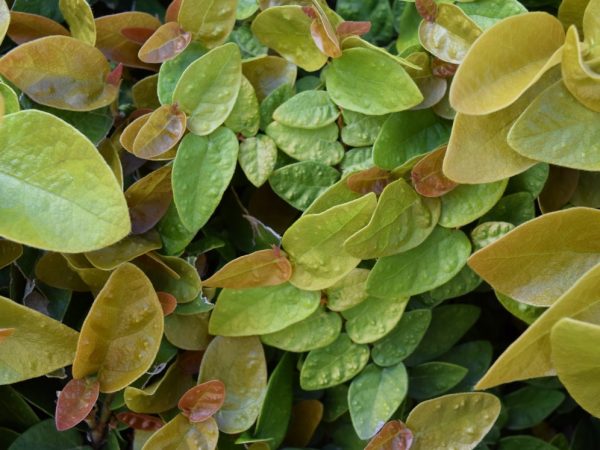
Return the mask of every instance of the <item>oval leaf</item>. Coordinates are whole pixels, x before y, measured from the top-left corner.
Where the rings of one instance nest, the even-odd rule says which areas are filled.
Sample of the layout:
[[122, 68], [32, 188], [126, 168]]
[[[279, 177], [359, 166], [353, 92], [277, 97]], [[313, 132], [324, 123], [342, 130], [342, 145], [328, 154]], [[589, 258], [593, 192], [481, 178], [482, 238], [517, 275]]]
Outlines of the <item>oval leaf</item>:
[[225, 398], [225, 385], [219, 380], [211, 380], [198, 385], [188, 390], [179, 400], [178, 407], [183, 413], [192, 423], [203, 422], [211, 417], [220, 409], [224, 402]]
[[71, 379], [59, 394], [56, 406], [55, 419], [57, 430], [63, 431], [74, 427], [85, 419], [89, 415], [99, 396], [99, 382], [94, 379], [87, 378], [83, 379]]

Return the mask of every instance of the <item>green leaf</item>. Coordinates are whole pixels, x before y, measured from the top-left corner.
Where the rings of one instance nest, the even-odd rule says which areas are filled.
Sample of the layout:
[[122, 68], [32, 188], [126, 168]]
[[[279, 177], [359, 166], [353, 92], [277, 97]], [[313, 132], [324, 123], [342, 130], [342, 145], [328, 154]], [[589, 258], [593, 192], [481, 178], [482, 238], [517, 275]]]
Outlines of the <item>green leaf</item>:
[[22, 434], [14, 441], [10, 447], [11, 450], [86, 450], [91, 448], [83, 445], [83, 440], [81, 434], [75, 429], [61, 432], [57, 431], [53, 419], [49, 419], [35, 425]]
[[491, 221], [503, 222], [507, 222], [517, 226], [535, 218], [535, 207], [534, 198], [527, 192], [523, 192], [507, 195], [501, 199], [491, 210], [479, 219], [480, 223]]
[[397, 254], [411, 249], [422, 243], [432, 232], [437, 223], [440, 213], [440, 200], [421, 198], [403, 179], [399, 179], [386, 186], [381, 194], [371, 221], [363, 228], [349, 238], [344, 244], [344, 249], [351, 254], [362, 259], [372, 259]]
[[520, 154], [529, 158], [570, 168], [586, 170], [600, 170], [600, 132], [596, 126], [600, 117], [600, 112], [593, 111], [580, 104], [569, 92], [561, 80], [547, 89], [532, 102], [510, 130], [508, 137], [508, 141], [511, 147]]
[[265, 45], [274, 50], [288, 60], [309, 72], [319, 70], [327, 61], [327, 56], [323, 54], [315, 44], [311, 35], [311, 20], [303, 11], [301, 6], [293, 5], [271, 7], [260, 13], [254, 20], [251, 27], [253, 34]]
[[235, 133], [240, 133], [246, 137], [251, 137], [257, 134], [259, 129], [260, 121], [259, 105], [254, 88], [246, 78], [242, 76], [240, 90], [233, 108], [230, 114], [225, 121], [225, 125]]
[[497, 298], [504, 308], [514, 316], [526, 323], [526, 324], [531, 325], [536, 319], [540, 317], [547, 308], [543, 307], [538, 307], [517, 301], [505, 295], [498, 292], [494, 292]]
[[[4, 114], [7, 115], [16, 112], [20, 111], [21, 107], [20, 106], [18, 97], [14, 90], [8, 85], [0, 81], [0, 95], [4, 102]], [[0, 10], [2, 7], [0, 4]]]
[[[600, 340], [600, 328], [597, 324], [587, 323], [566, 318], [559, 321], [552, 329], [551, 337], [552, 357], [559, 378], [575, 401], [587, 411], [595, 417], [599, 416], [600, 406], [597, 395], [599, 388], [597, 373], [599, 359], [598, 344]], [[548, 399], [544, 399], [542, 404], [546, 404], [550, 407]]]
[[335, 313], [327, 313], [324, 308], [318, 308], [312, 315], [281, 330], [273, 333], [261, 335], [261, 341], [267, 345], [291, 352], [306, 352], [329, 345], [336, 340], [340, 333], [342, 328], [342, 321], [340, 316]]
[[410, 296], [422, 293], [440, 286], [448, 281], [458, 273], [466, 263], [471, 250], [471, 245], [466, 235], [458, 230], [451, 230], [437, 226], [428, 238], [418, 246], [403, 253], [382, 258], [377, 261], [369, 276], [367, 284], [368, 294], [380, 297], [395, 296]]
[[[589, 270], [600, 262], [600, 248], [596, 249], [595, 224], [600, 222], [600, 211], [587, 208], [573, 208], [567, 210], [546, 214], [524, 224], [505, 236], [476, 253], [469, 260], [469, 266], [497, 290], [516, 300], [536, 306], [549, 306]], [[516, 266], [521, 270], [515, 271]]]
[[410, 109], [423, 101], [423, 97], [418, 88], [402, 66], [393, 56], [372, 49], [359, 47], [344, 50], [342, 57], [333, 60], [325, 75], [327, 89], [333, 101], [342, 108], [370, 115], [380, 115]]
[[459, 297], [468, 294], [477, 288], [481, 283], [481, 279], [469, 266], [464, 266], [454, 277], [442, 285], [423, 294], [420, 299], [428, 306], [434, 306], [446, 300]]
[[519, 14], [526, 13], [527, 9], [517, 0], [479, 0], [474, 2], [460, 2], [456, 5], [461, 8], [480, 28], [485, 30], [504, 18]]
[[221, 380], [225, 384], [226, 394], [225, 402], [221, 409], [215, 416], [220, 430], [229, 434], [240, 433], [250, 428], [258, 416], [265, 394], [267, 386], [267, 371], [265, 358], [262, 346], [257, 337], [231, 338], [218, 336], [214, 339], [207, 349], [202, 360], [198, 382], [203, 382], [215, 379]]
[[498, 240], [515, 228], [512, 224], [505, 222], [483, 222], [471, 231], [471, 238], [474, 250], [477, 251], [489, 245]]
[[297, 209], [304, 210], [310, 205], [323, 193], [338, 180], [340, 175], [337, 170], [322, 163], [314, 161], [305, 161], [288, 165], [274, 171], [269, 178], [269, 182], [271, 187], [275, 193]]
[[351, 419], [357, 434], [361, 439], [368, 439], [375, 435], [386, 421], [390, 419], [403, 401], [406, 396], [408, 387], [408, 377], [405, 366], [401, 363], [394, 366], [382, 369], [372, 364], [366, 367], [364, 371], [352, 381], [348, 394], [348, 399]]
[[347, 335], [342, 333], [333, 343], [325, 347], [311, 351], [306, 358], [302, 367], [300, 375], [300, 385], [303, 390], [311, 391], [323, 389], [341, 384], [355, 377], [367, 364], [369, 357], [369, 349], [367, 345], [354, 344]]
[[[26, 430], [41, 421], [27, 401], [20, 395], [18, 391], [9, 386], [0, 386], [0, 420], [4, 426], [17, 430]], [[1, 444], [3, 439], [0, 439]]]
[[502, 438], [498, 443], [498, 450], [558, 450], [558, 448], [548, 443], [541, 439], [536, 438], [532, 436], [510, 436]]
[[581, 278], [568, 290], [515, 341], [507, 348], [478, 383], [476, 389], [483, 389], [514, 381], [546, 376], [555, 375], [555, 370], [551, 358], [551, 349], [550, 334], [553, 327], [558, 321], [564, 318], [573, 318], [579, 320], [595, 320], [599, 311], [600, 301], [598, 295], [600, 284], [600, 266], [596, 266]]
[[420, 400], [436, 397], [448, 391], [459, 383], [466, 375], [469, 370], [458, 365], [442, 362], [430, 362], [422, 364], [410, 369], [409, 390], [409, 395], [413, 398]]
[[282, 240], [282, 245], [288, 255], [293, 267], [293, 271], [290, 283], [302, 289], [313, 290], [324, 289], [333, 285], [358, 265], [360, 259], [352, 256], [342, 249], [343, 241], [367, 224], [376, 206], [375, 195], [371, 193], [353, 201], [332, 208], [320, 214], [305, 215], [295, 222], [284, 234]]
[[275, 141], [278, 147], [288, 155], [297, 160], [303, 161], [310, 160], [317, 161], [329, 165], [334, 165], [340, 162], [344, 154], [344, 150], [342, 144], [337, 141], [339, 130], [335, 122], [320, 128], [311, 129], [299, 128], [293, 128], [278, 122], [272, 122], [266, 129], [266, 133]]
[[163, 312], [151, 282], [140, 269], [128, 262], [119, 266], [112, 274], [96, 298], [82, 326], [73, 367], [73, 377], [78, 379], [96, 375], [100, 384], [100, 391], [106, 393], [116, 392], [124, 388], [144, 374], [151, 366], [159, 348], [163, 330]]
[[510, 178], [506, 191], [506, 193], [513, 193], [527, 191], [535, 198], [537, 198], [541, 192], [549, 176], [549, 165], [544, 163], [538, 163], [529, 169], [517, 175]]
[[485, 373], [489, 367], [492, 361], [493, 351], [490, 341], [471, 341], [456, 346], [437, 359], [441, 361], [458, 365], [468, 369], [468, 373], [450, 392], [456, 392], [473, 391], [476, 383]]
[[275, 167], [277, 159], [277, 147], [274, 141], [268, 136], [261, 134], [256, 136], [246, 139], [240, 144], [238, 160], [241, 168], [248, 179], [254, 186], [259, 187], [263, 185], [268, 179], [272, 173]]
[[193, 39], [200, 42], [208, 48], [212, 48], [224, 43], [234, 27], [237, 13], [237, 0], [222, 0], [216, 3], [212, 0], [182, 0], [181, 2], [177, 21], [183, 29], [192, 33]]
[[341, 139], [347, 146], [356, 147], [370, 146], [374, 144], [376, 140], [381, 128], [389, 116], [388, 115], [374, 116], [366, 115], [348, 110], [343, 110], [342, 113], [344, 120], [344, 125], [341, 131]]
[[276, 109], [273, 114], [274, 120], [286, 126], [291, 127], [309, 129], [321, 128], [336, 121], [340, 113], [336, 106], [330, 99], [328, 93], [324, 91], [309, 90], [300, 93], [292, 97]]
[[349, 21], [368, 21], [372, 23], [371, 30], [363, 36], [367, 41], [383, 44], [387, 44], [392, 37], [393, 33], [393, 14], [388, 2], [381, 2], [377, 0], [338, 0], [336, 3], [336, 12]]
[[173, 168], [172, 180], [174, 201], [182, 222], [190, 231], [202, 228], [208, 221], [217, 207], [233, 175], [237, 162], [239, 145], [235, 134], [227, 128], [220, 128], [207, 137], [189, 134], [184, 138], [179, 147]]
[[202, 136], [212, 133], [227, 119], [235, 105], [242, 81], [241, 62], [241, 55], [238, 47], [234, 43], [229, 43], [212, 50], [189, 65], [182, 74], [173, 92], [173, 102], [178, 104], [179, 108], [188, 115], [187, 127], [192, 133]]
[[356, 306], [346, 310], [342, 314], [346, 320], [345, 329], [349, 337], [356, 343], [372, 343], [382, 338], [386, 335], [397, 325], [401, 318], [408, 301], [408, 297], [399, 297], [379, 298], [370, 296]]
[[318, 307], [320, 299], [318, 292], [303, 291], [287, 283], [286, 283], [276, 286], [247, 289], [223, 289], [212, 313], [209, 325], [209, 330], [212, 335], [233, 336], [247, 336], [267, 334], [281, 330], [308, 317], [315, 312]]
[[527, 386], [511, 393], [503, 397], [503, 405], [507, 412], [508, 416], [506, 427], [512, 430], [521, 430], [530, 428], [543, 421], [562, 403], [565, 398], [564, 394], [557, 390], [537, 388], [532, 386]]
[[420, 155], [433, 150], [448, 142], [450, 135], [450, 124], [435, 114], [429, 109], [414, 111], [406, 111], [391, 115], [383, 125], [375, 143], [373, 151], [373, 158], [376, 165], [383, 169], [392, 170]]
[[206, 349], [211, 339], [208, 332], [209, 314], [205, 313], [188, 315], [172, 314], [165, 318], [165, 336], [168, 341], [175, 346], [181, 349], [186, 350], [198, 351]]
[[174, 58], [164, 62], [160, 67], [158, 78], [157, 94], [161, 104], [164, 105], [173, 103], [173, 93], [181, 76], [190, 65], [206, 53], [206, 49], [199, 43], [191, 42], [185, 50]]
[[405, 362], [409, 365], [414, 365], [429, 361], [442, 355], [452, 348], [475, 323], [478, 319], [480, 315], [480, 308], [472, 305], [462, 304], [453, 304], [436, 307], [432, 311], [431, 322], [425, 334], [418, 345], [417, 349], [411, 354]]
[[404, 313], [400, 321], [392, 331], [380, 340], [374, 343], [372, 351], [372, 357], [374, 362], [378, 365], [384, 367], [392, 366], [402, 361], [412, 353], [417, 347], [424, 335], [431, 321], [431, 311], [426, 309], [419, 309], [410, 311]]
[[293, 83], [283, 83], [274, 89], [260, 104], [260, 129], [265, 131], [267, 127], [273, 120], [273, 114], [276, 109], [295, 95]]
[[0, 221], [0, 235], [14, 241], [38, 248], [73, 253], [98, 249], [116, 242], [129, 233], [131, 227], [125, 199], [120, 187], [111, 171], [91, 142], [65, 122], [47, 113], [33, 110], [26, 110], [6, 116], [0, 124], [0, 178], [2, 186], [0, 198], [5, 212]]
[[[78, 333], [70, 328], [34, 310], [0, 296], [0, 329], [14, 329], [0, 344], [0, 385], [12, 384], [24, 380], [41, 376], [71, 364], [74, 358], [77, 344]], [[45, 344], [42, 346], [36, 344], [41, 342]]]
[[282, 357], [270, 376], [262, 408], [258, 417], [254, 437], [258, 439], [264, 439], [269, 441], [269, 445], [273, 448], [279, 448], [285, 437], [292, 412], [293, 392], [293, 380], [295, 375], [294, 366], [294, 358], [292, 354], [286, 353]]
[[483, 184], [467, 185], [460, 185], [448, 193], [441, 197], [442, 209], [439, 224], [444, 227], [451, 228], [457, 228], [472, 222], [481, 217], [491, 209], [500, 200], [507, 186], [508, 179], [504, 179], [496, 182]]
[[351, 308], [363, 302], [368, 296], [366, 292], [366, 283], [369, 273], [368, 269], [363, 269], [357, 268], [348, 273], [346, 276], [330, 287], [326, 289], [327, 301], [327, 307], [333, 311], [343, 311]]
[[495, 396], [485, 393], [464, 393], [462, 394], [453, 394], [422, 402], [413, 409], [407, 418], [406, 425], [413, 431], [414, 439], [411, 450], [428, 450], [438, 448], [455, 448], [463, 450], [469, 450], [474, 449], [492, 427], [500, 412], [501, 406], [500, 402]]

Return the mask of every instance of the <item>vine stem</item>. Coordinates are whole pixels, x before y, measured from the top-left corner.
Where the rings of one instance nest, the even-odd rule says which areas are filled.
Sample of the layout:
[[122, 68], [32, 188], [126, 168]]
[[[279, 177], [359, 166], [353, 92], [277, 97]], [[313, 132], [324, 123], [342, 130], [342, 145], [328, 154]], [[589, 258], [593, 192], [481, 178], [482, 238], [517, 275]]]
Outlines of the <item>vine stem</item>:
[[114, 394], [107, 394], [103, 400], [99, 418], [94, 424], [89, 434], [91, 443], [94, 449], [100, 449], [105, 442], [108, 426], [112, 412], [110, 406], [114, 397]]

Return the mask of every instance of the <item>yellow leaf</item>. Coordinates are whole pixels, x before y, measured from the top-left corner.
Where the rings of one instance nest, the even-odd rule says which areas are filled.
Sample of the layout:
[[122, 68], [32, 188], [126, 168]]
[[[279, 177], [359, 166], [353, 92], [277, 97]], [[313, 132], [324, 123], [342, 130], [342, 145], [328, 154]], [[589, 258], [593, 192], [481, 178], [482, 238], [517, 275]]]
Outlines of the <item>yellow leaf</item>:
[[600, 75], [592, 70], [583, 59], [582, 49], [579, 40], [579, 36], [576, 28], [572, 25], [568, 30], [566, 39], [562, 53], [562, 69], [563, 81], [568, 90], [577, 100], [588, 108], [595, 111], [600, 112]]
[[158, 28], [154, 33], [144, 44], [139, 51], [138, 55], [141, 60], [147, 63], [160, 63], [173, 58], [185, 50], [191, 41], [191, 34], [182, 30], [177, 22], [169, 22]]
[[56, 35], [69, 36], [69, 31], [60, 24], [51, 19], [40, 15], [14, 11], [10, 11], [10, 24], [8, 28], [7, 34], [13, 41], [19, 45], [39, 38]]
[[203, 422], [197, 423], [192, 423], [182, 414], [178, 414], [168, 423], [153, 434], [146, 442], [141, 450], [212, 450], [216, 449], [219, 433], [215, 420], [210, 418]]
[[192, 33], [194, 40], [200, 42], [208, 48], [213, 48], [224, 43], [235, 25], [237, 5], [237, 0], [182, 0], [177, 20], [183, 29]]
[[66, 21], [69, 25], [70, 30], [73, 37], [82, 41], [90, 45], [94, 46], [96, 41], [96, 28], [93, 13], [88, 3], [84, 0], [60, 0], [59, 5], [60, 10]]
[[155, 158], [164, 154], [173, 148], [179, 141], [185, 132], [186, 126], [186, 115], [175, 105], [163, 105], [152, 113], [143, 124], [136, 135], [133, 144], [133, 153], [140, 158], [147, 159]]
[[477, 115], [489, 114], [507, 107], [515, 101], [549, 69], [560, 61], [558, 51], [563, 43], [565, 34], [562, 25], [555, 17], [543, 12], [532, 12], [509, 17], [499, 22], [485, 31], [472, 46], [458, 69], [450, 90], [450, 103], [455, 110], [464, 114]]
[[100, 383], [100, 391], [106, 393], [115, 392], [127, 386], [146, 372], [150, 367], [158, 351], [163, 331], [163, 311], [150, 281], [141, 270], [126, 262], [114, 271], [96, 298], [83, 324], [73, 367], [73, 378], [81, 378], [96, 375]]

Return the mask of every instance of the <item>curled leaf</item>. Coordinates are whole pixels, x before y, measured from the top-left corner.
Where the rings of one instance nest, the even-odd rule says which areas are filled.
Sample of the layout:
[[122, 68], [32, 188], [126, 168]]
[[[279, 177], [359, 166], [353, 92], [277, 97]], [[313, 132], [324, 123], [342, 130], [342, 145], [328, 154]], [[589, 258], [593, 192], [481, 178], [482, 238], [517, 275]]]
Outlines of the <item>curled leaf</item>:
[[82, 379], [71, 379], [59, 394], [56, 406], [55, 419], [57, 430], [62, 431], [70, 429], [74, 427], [85, 419], [91, 412], [99, 396], [99, 390], [100, 384], [96, 379], [90, 378]]
[[141, 450], [195, 450], [200, 449], [205, 450], [215, 450], [219, 436], [219, 430], [215, 421], [211, 418], [204, 422], [198, 423], [191, 423], [183, 414], [178, 414], [173, 419], [163, 426], [150, 437], [143, 446]]
[[137, 134], [133, 143], [133, 153], [137, 156], [144, 159], [150, 159], [161, 155], [167, 152], [177, 144], [185, 132], [186, 121], [186, 117], [184, 113], [180, 111], [177, 105], [163, 105], [152, 113], [144, 122]]
[[144, 62], [157, 64], [173, 58], [185, 50], [191, 41], [191, 34], [185, 31], [175, 22], [169, 22], [158, 28], [148, 39], [140, 49], [138, 53], [139, 58]]
[[457, 186], [457, 183], [447, 178], [443, 173], [442, 168], [446, 151], [446, 147], [444, 146], [424, 156], [413, 168], [411, 172], [411, 177], [415, 190], [420, 194], [426, 197], [439, 197], [449, 192]]
[[200, 384], [188, 390], [179, 400], [178, 407], [183, 413], [192, 423], [203, 422], [217, 413], [222, 406], [225, 400], [225, 386], [223, 382], [219, 380], [211, 380]]

